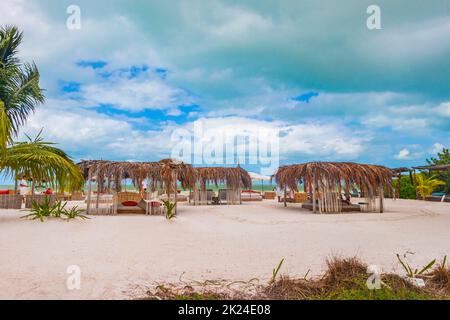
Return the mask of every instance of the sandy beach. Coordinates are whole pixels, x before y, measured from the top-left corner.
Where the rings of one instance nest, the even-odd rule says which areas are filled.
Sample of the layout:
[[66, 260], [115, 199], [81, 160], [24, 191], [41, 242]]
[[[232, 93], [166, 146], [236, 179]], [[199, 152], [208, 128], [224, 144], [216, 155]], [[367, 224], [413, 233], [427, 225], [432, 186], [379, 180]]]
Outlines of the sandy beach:
[[[155, 282], [178, 282], [181, 276], [183, 280], [205, 280], [209, 279], [248, 280], [255, 278], [265, 281], [269, 279], [273, 268], [282, 258], [286, 259], [280, 273], [301, 277], [311, 268], [311, 275], [319, 275], [324, 268], [325, 259], [332, 255], [359, 256], [368, 263], [379, 265], [386, 271], [402, 271], [395, 257], [396, 253], [413, 252], [409, 260], [414, 264], [421, 265], [450, 253], [450, 204], [407, 200], [388, 200], [385, 213], [315, 215], [295, 205], [286, 208], [274, 201], [265, 201], [258, 203], [246, 203], [241, 206], [180, 206], [178, 219], [168, 222], [161, 216], [97, 216], [85, 221], [80, 220], [68, 222], [60, 220], [49, 220], [44, 223], [19, 219], [25, 213], [17, 210], [0, 210], [0, 298], [5, 299], [112, 299], [133, 298]], [[81, 267], [81, 289], [71, 291], [66, 288], [67, 268], [70, 264]]]

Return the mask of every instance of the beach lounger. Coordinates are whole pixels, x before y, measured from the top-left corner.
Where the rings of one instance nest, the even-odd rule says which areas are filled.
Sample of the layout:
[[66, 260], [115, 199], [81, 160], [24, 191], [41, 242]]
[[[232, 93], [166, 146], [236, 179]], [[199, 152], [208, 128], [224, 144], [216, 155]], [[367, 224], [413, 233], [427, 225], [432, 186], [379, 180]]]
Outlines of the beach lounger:
[[241, 199], [243, 202], [254, 201], [261, 201], [264, 199], [258, 191], [250, 190], [243, 190], [241, 194]]

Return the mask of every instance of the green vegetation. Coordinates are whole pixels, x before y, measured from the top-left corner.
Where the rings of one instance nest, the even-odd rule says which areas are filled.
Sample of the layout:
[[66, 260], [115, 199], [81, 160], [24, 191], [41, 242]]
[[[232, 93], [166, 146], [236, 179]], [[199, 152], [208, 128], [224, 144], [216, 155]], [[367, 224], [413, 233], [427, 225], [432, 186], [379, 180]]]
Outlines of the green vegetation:
[[[404, 269], [408, 271], [411, 270], [414, 276], [422, 278], [425, 282], [425, 288], [417, 287], [403, 277], [396, 274], [379, 274], [377, 279], [380, 285], [378, 289], [370, 289], [367, 283], [369, 278], [368, 266], [355, 257], [349, 258], [335, 258], [327, 260], [327, 269], [324, 274], [316, 279], [297, 279], [286, 276], [277, 276], [284, 259], [273, 269], [272, 276], [273, 281], [266, 285], [259, 285], [253, 279], [247, 282], [239, 281], [243, 286], [240, 290], [229, 290], [230, 286], [237, 281], [226, 284], [222, 281], [184, 282], [179, 286], [173, 284], [159, 285], [154, 292], [148, 291], [145, 299], [192, 300], [262, 299], [283, 300], [411, 300], [450, 299], [450, 269], [446, 264], [446, 257], [433, 269], [429, 271], [435, 261], [431, 262], [421, 270], [414, 272], [411, 267]], [[407, 266], [403, 260], [399, 259], [400, 264]]]
[[399, 287], [394, 289], [384, 286], [378, 290], [370, 290], [368, 289], [364, 278], [355, 278], [349, 280], [349, 285], [331, 292], [324, 296], [317, 297], [318, 299], [335, 300], [429, 300], [434, 299], [433, 295], [426, 293], [419, 292], [419, 291], [412, 288], [404, 287]]
[[[442, 152], [438, 152], [436, 157], [432, 157], [432, 158], [426, 160], [428, 164], [433, 165], [446, 165], [450, 164], [450, 156], [449, 149], [445, 148], [443, 148]], [[450, 171], [448, 170], [446, 171], [438, 171], [435, 177], [437, 179], [444, 182], [445, 183], [439, 186], [434, 190], [437, 192], [447, 192], [450, 188]]]
[[417, 193], [419, 197], [423, 200], [425, 200], [427, 196], [431, 195], [435, 189], [436, 190], [439, 186], [445, 185], [445, 183], [446, 182], [435, 179], [433, 175], [428, 177], [424, 175], [426, 174], [417, 174], [413, 176], [415, 180]]
[[167, 220], [171, 220], [176, 217], [176, 215], [175, 208], [176, 204], [171, 202], [168, 200], [164, 200], [163, 203], [164, 206], [166, 211], [166, 218]]
[[193, 292], [195, 293], [189, 293], [176, 296], [174, 300], [217, 300], [222, 298], [220, 297], [222, 296], [211, 293], [204, 293], [206, 294], [199, 293]]
[[51, 205], [50, 200], [47, 196], [41, 205], [33, 201], [31, 213], [21, 217], [22, 218], [36, 220], [38, 219], [42, 222], [46, 221], [43, 219], [52, 217], [55, 218], [63, 218], [65, 217], [67, 221], [78, 218], [84, 219], [88, 219], [90, 218], [81, 214], [85, 211], [84, 210], [74, 207], [70, 209], [66, 209], [66, 203], [63, 204], [60, 200], [54, 203], [56, 204]]
[[275, 267], [272, 271], [272, 277], [271, 282], [275, 282], [276, 280], [276, 278], [284, 262], [285, 258], [283, 258], [279, 263], [276, 268]]
[[445, 256], [440, 264], [439, 264], [430, 272], [428, 276], [430, 277], [432, 283], [436, 284], [438, 288], [440, 288], [445, 291], [449, 293], [450, 293], [450, 269], [447, 265], [447, 256]]
[[35, 64], [22, 63], [18, 57], [18, 49], [24, 36], [15, 26], [7, 26], [0, 29], [0, 169], [4, 175], [16, 180], [23, 175], [31, 177], [36, 181], [44, 180], [53, 185], [57, 184], [61, 192], [64, 188], [79, 189], [83, 183], [83, 177], [81, 172], [66, 153], [52, 145], [54, 143], [42, 141], [41, 132], [33, 139], [29, 137], [27, 142], [14, 142], [13, 139], [17, 137], [20, 128], [26, 121], [29, 115], [33, 113], [38, 105], [44, 103], [45, 99], [43, 92], [39, 85], [39, 72]]
[[[408, 277], [414, 278], [425, 273], [428, 270], [435, 264], [436, 260], [437, 259], [435, 259], [430, 262], [419, 271], [419, 269], [412, 269], [410, 265], [405, 261], [404, 261], [401, 259], [399, 254], [397, 254], [397, 258], [401, 265], [404, 269], [405, 270]], [[403, 257], [406, 258], [406, 256]]]
[[[444, 171], [432, 171], [433, 175], [426, 171], [416, 174], [402, 175], [400, 182], [400, 199], [416, 199], [418, 198], [423, 199], [435, 192], [442, 192], [446, 193], [450, 188], [450, 173], [449, 169]], [[438, 152], [436, 157], [426, 160], [429, 165], [445, 165], [450, 164], [450, 157], [449, 150], [444, 148], [442, 152]], [[398, 179], [394, 179], [393, 184], [394, 189], [397, 190], [399, 181]]]
[[81, 214], [85, 212], [83, 209], [78, 209], [78, 207], [73, 207], [70, 209], [65, 209], [62, 213], [66, 216], [67, 220], [79, 218], [84, 219], [90, 219], [90, 218], [84, 215]]
[[[400, 188], [400, 198], [403, 199], [416, 199], [417, 197], [416, 190], [411, 180], [413, 178], [408, 175], [405, 175], [401, 177]], [[398, 184], [398, 179], [394, 179], [393, 184], [394, 190], [397, 190]]]

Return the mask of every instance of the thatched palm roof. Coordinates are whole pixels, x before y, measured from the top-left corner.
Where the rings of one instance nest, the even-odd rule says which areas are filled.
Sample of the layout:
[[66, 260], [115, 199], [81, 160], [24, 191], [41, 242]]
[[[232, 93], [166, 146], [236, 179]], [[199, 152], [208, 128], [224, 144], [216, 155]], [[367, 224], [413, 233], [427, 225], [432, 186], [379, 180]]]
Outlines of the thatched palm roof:
[[242, 187], [247, 189], [251, 189], [252, 183], [251, 178], [247, 171], [239, 166], [237, 167], [197, 167], [193, 169], [196, 171], [197, 179], [203, 188], [207, 183], [214, 183], [216, 186], [220, 183], [226, 183], [227, 187], [231, 189], [237, 189]]
[[95, 160], [81, 161], [78, 165], [84, 172], [85, 178], [97, 176], [97, 180], [101, 185], [106, 177], [116, 182], [116, 188], [120, 186], [120, 180], [124, 178], [128, 178], [132, 180], [135, 185], [139, 185], [145, 179], [151, 179], [154, 188], [157, 185], [173, 188], [171, 185], [174, 180], [174, 175], [176, 175], [177, 180], [180, 181], [183, 188], [194, 187], [196, 179], [195, 172], [191, 165], [169, 159], [165, 159], [158, 162], [124, 162], [101, 160]]
[[328, 188], [333, 187], [340, 190], [343, 182], [347, 188], [352, 186], [356, 186], [361, 190], [365, 190], [369, 192], [377, 192], [380, 188], [389, 187], [389, 190], [392, 190], [392, 181], [393, 171], [383, 166], [375, 165], [360, 164], [348, 162], [311, 162], [309, 163], [292, 165], [280, 167], [276, 173], [275, 178], [279, 186], [287, 185], [292, 190], [297, 190], [297, 186], [299, 182], [303, 182], [305, 186], [308, 190], [312, 190], [313, 185], [320, 188], [326, 185]]

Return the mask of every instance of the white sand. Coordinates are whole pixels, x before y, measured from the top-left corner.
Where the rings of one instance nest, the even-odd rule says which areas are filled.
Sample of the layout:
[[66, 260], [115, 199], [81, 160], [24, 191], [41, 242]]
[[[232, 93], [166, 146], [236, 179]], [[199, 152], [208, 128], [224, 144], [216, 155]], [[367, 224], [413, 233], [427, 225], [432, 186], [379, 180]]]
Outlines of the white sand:
[[[86, 221], [72, 221], [50, 220], [44, 223], [18, 219], [24, 213], [17, 210], [0, 210], [0, 298], [25, 299], [31, 298], [46, 299], [50, 298], [67, 299], [105, 299], [126, 298], [146, 285], [152, 285], [156, 281], [177, 282], [182, 274], [184, 280], [191, 279], [199, 280], [214, 279], [247, 280], [256, 277], [264, 281], [270, 278], [273, 267], [284, 257], [286, 261], [281, 272], [294, 276], [303, 276], [309, 268], [314, 275], [320, 274], [324, 267], [325, 259], [331, 255], [357, 255], [369, 263], [380, 265], [386, 271], [401, 271], [394, 254], [410, 251], [415, 253], [410, 260], [413, 264], [422, 265], [434, 258], [440, 258], [450, 253], [450, 204], [405, 200], [386, 200], [387, 213], [381, 214], [314, 215], [293, 205], [288, 208], [272, 201], [260, 203], [248, 203], [241, 206], [213, 206], [203, 207], [181, 206], [177, 220], [170, 222], [159, 216], [98, 216]], [[82, 290], [69, 291], [66, 286], [66, 268], [70, 265], [79, 265], [82, 272]]]

